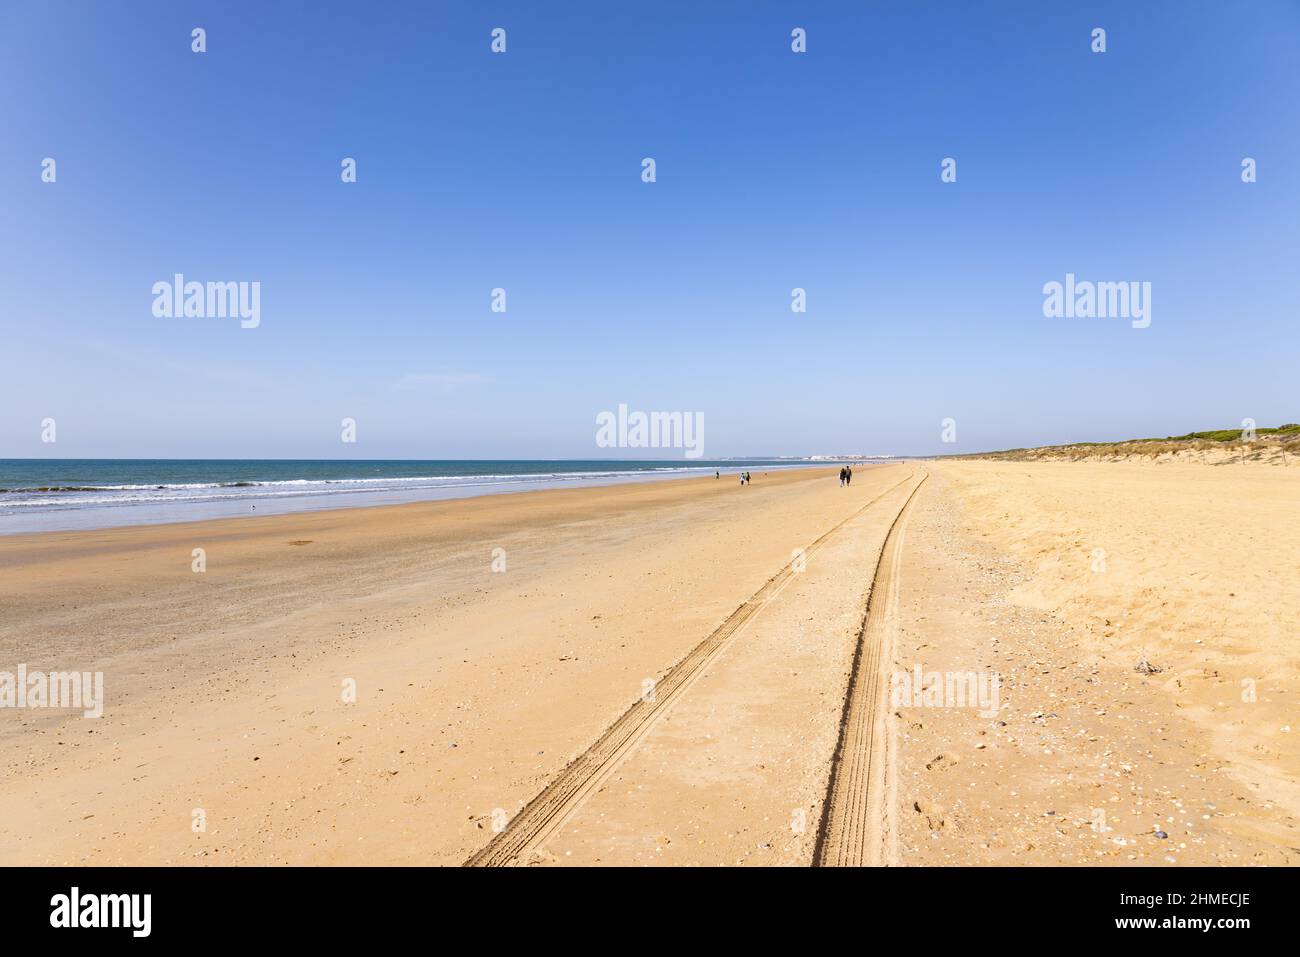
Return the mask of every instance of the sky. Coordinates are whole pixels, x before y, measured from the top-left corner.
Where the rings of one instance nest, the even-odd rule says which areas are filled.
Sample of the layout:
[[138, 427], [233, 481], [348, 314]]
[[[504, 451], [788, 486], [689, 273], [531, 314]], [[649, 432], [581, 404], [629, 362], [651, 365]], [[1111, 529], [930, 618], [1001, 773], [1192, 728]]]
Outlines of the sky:
[[[676, 457], [651, 450], [597, 448], [596, 415], [619, 407], [700, 415], [706, 455], [928, 454], [1146, 436], [1300, 420], [1295, 358], [1300, 352], [1300, 1], [1061, 3], [1022, 2], [408, 3], [80, 2], [5, 0], [0, 22], [0, 457], [501, 458]], [[188, 280], [260, 282], [260, 322], [155, 316], [153, 285], [180, 273]], [[1044, 283], [1078, 279], [1151, 283], [1150, 322], [1044, 317]], [[792, 289], [806, 289], [807, 312], [792, 312]], [[356, 183], [341, 181], [343, 158], [356, 159]], [[342, 419], [355, 420], [356, 443], [342, 443]], [[793, 29], [806, 30], [806, 53], [791, 51]], [[943, 159], [956, 159], [956, 182], [941, 181]], [[194, 27], [206, 30], [206, 53], [192, 52]], [[1245, 157], [1256, 160], [1257, 182], [1241, 181]], [[493, 29], [505, 29], [506, 52], [491, 51]], [[506, 312], [491, 311], [494, 288], [505, 289]], [[42, 442], [43, 420], [55, 420], [57, 442]], [[1106, 30], [1106, 52], [1092, 52], [1095, 27]], [[944, 419], [954, 420], [956, 443], [942, 442]], [[55, 159], [56, 181], [42, 181], [44, 159]], [[655, 182], [642, 181], [645, 157], [655, 159]]]

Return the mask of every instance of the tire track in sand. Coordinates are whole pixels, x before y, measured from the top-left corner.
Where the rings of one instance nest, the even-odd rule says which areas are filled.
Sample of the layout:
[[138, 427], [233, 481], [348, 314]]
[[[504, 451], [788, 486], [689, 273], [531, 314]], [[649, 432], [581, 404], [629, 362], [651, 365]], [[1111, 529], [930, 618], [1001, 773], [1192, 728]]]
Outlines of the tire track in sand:
[[[536, 796], [493, 839], [464, 863], [473, 867], [527, 864], [533, 852], [541, 847], [647, 734], [653, 725], [690, 686], [768, 601], [776, 597], [797, 573], [793, 559], [655, 683], [653, 700], [639, 699], [599, 737], [593, 745], [574, 760]], [[805, 558], [824, 544], [833, 534], [914, 477], [912, 472], [838, 523], [804, 549]]]
[[889, 657], [898, 598], [898, 587], [905, 523], [915, 496], [928, 477], [924, 472], [890, 527], [878, 561], [853, 662], [836, 751], [814, 852], [814, 866], [883, 866], [896, 861], [896, 830], [891, 822], [895, 788], [892, 734], [889, 729], [887, 676], [880, 664]]

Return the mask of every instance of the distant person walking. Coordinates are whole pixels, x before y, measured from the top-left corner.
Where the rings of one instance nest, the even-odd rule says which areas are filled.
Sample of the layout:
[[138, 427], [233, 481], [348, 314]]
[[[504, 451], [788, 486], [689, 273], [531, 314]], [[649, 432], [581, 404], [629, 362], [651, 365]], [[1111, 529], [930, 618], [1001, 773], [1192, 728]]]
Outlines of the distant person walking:
[[846, 484], [851, 484], [852, 475], [852, 471], [851, 467], [846, 466]]
[[847, 477], [847, 468], [842, 466], [839, 472], [839, 481], [840, 487], [844, 487], [846, 485]]

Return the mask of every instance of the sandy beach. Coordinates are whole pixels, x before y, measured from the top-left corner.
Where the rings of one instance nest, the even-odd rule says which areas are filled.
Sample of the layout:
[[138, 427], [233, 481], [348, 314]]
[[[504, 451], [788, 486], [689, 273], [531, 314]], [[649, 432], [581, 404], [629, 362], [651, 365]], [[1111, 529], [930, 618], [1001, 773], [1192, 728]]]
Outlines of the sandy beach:
[[913, 521], [902, 571], [904, 597], [899, 617], [899, 667], [990, 667], [1002, 676], [1002, 709], [996, 722], [964, 709], [903, 710], [899, 723], [900, 780], [905, 781], [903, 863], [1174, 864], [1294, 864], [1300, 861], [1300, 752], [1291, 741], [1297, 715], [1296, 627], [1300, 593], [1295, 564], [1300, 545], [1300, 472], [1266, 464], [1212, 465], [1149, 461], [1140, 463], [943, 462], [933, 466], [933, 487]]
[[[51, 709], [1, 710], [0, 859], [13, 864], [461, 864], [477, 855], [512, 864], [810, 864], [839, 841], [862, 863], [1297, 863], [1300, 759], [1290, 742], [1299, 685], [1294, 644], [1300, 605], [1300, 480], [1293, 469], [1240, 465], [930, 461], [861, 468], [843, 489], [831, 467], [755, 474], [752, 486], [710, 478], [301, 514], [0, 538], [0, 666], [104, 672], [106, 705], [100, 720]], [[921, 668], [998, 674], [998, 709], [890, 705], [890, 675]]]

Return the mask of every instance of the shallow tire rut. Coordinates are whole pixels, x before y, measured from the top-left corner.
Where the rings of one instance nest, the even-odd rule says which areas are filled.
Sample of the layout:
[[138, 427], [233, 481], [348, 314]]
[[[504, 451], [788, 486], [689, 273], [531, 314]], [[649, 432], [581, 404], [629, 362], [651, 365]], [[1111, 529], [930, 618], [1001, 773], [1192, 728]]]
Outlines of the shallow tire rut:
[[887, 675], [881, 665], [891, 650], [890, 630], [895, 619], [904, 525], [916, 494], [928, 476], [924, 474], [909, 494], [889, 529], [879, 557], [854, 658], [834, 759], [814, 852], [815, 866], [878, 866], [892, 863], [892, 778], [894, 771], [890, 758]]
[[[750, 597], [715, 630], [656, 682], [653, 697], [639, 699], [586, 750], [570, 764], [518, 813], [499, 834], [466, 861], [465, 866], [504, 866], [526, 863], [588, 796], [594, 792], [618, 763], [643, 739], [653, 725], [725, 648], [745, 624], [797, 574], [793, 560]], [[804, 549], [804, 558], [818, 549], [836, 532], [913, 478], [913, 473], [879, 494]]]

